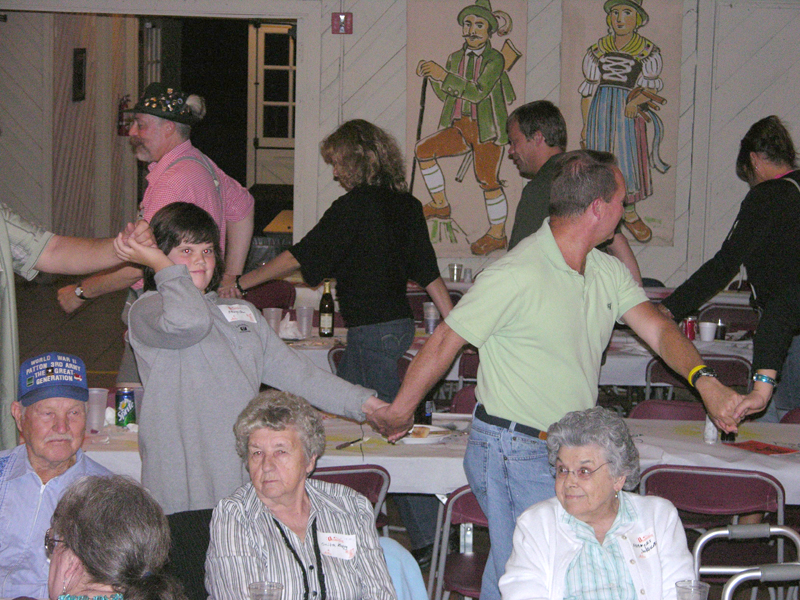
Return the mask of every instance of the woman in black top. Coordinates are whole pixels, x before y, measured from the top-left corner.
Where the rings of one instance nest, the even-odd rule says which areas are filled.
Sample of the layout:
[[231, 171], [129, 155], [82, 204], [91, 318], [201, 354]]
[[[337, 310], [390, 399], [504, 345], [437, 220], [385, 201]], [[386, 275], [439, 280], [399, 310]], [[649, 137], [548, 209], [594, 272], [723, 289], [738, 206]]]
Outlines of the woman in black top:
[[[745, 266], [756, 306], [764, 310], [773, 299], [789, 286], [800, 280], [800, 171], [796, 170], [795, 148], [788, 132], [777, 116], [770, 116], [756, 122], [742, 139], [736, 165], [737, 176], [752, 187], [743, 201], [736, 219], [720, 250], [660, 305], [664, 311], [679, 320], [689, 315], [722, 289], [738, 272], [741, 265]], [[800, 338], [794, 338], [782, 372], [781, 385], [775, 395], [774, 405], [790, 408], [800, 400]]]
[[452, 307], [448, 291], [440, 275], [420, 202], [407, 192], [402, 156], [395, 140], [382, 129], [364, 120], [352, 120], [343, 124], [321, 143], [321, 153], [326, 163], [332, 165], [334, 178], [348, 192], [333, 203], [317, 224], [301, 241], [266, 264], [240, 278], [241, 288], [248, 289], [268, 280], [282, 277], [299, 268], [306, 283], [314, 287], [327, 278], [337, 279], [337, 296], [342, 316], [348, 328], [347, 348], [337, 373], [348, 381], [376, 390], [379, 398], [391, 402], [399, 389], [397, 361], [411, 345], [414, 335], [413, 316], [406, 295], [406, 286], [409, 279], [425, 287], [444, 318]]

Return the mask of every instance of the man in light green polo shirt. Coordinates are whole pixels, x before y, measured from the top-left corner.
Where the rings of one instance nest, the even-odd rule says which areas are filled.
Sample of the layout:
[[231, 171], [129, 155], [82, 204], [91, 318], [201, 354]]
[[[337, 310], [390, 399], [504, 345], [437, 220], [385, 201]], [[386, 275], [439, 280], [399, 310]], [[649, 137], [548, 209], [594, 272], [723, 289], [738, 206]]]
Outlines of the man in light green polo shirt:
[[372, 420], [395, 438], [408, 429], [416, 404], [446, 371], [465, 342], [478, 346], [480, 355], [476, 394], [478, 401], [464, 463], [468, 481], [489, 521], [491, 549], [483, 578], [481, 600], [500, 600], [498, 582], [509, 556], [516, 518], [529, 506], [554, 495], [554, 481], [549, 469], [544, 431], [568, 412], [587, 409], [596, 403], [601, 357], [617, 320], [626, 323], [678, 373], [693, 380], [715, 422], [726, 431], [737, 429], [732, 414], [742, 397], [719, 383], [707, 370], [697, 372], [702, 358], [673, 322], [654, 308], [622, 262], [594, 248], [612, 237], [622, 215], [626, 184], [612, 154], [579, 150], [559, 155], [551, 190], [550, 217], [545, 226], [481, 273], [474, 285], [442, 323], [411, 364], [395, 401]]
[[[18, 342], [14, 272], [31, 281], [40, 271], [59, 274], [84, 274], [112, 267], [122, 263], [113, 251], [113, 238], [97, 240], [56, 235], [24, 219], [12, 211], [4, 204], [0, 203], [0, 294], [0, 449], [8, 449], [17, 445], [16, 436], [17, 428], [10, 411], [11, 403], [17, 399], [17, 376], [19, 368]], [[136, 227], [135, 234], [140, 241], [153, 240], [148, 226], [143, 221]], [[134, 234], [134, 226], [130, 224], [123, 234], [128, 235]]]

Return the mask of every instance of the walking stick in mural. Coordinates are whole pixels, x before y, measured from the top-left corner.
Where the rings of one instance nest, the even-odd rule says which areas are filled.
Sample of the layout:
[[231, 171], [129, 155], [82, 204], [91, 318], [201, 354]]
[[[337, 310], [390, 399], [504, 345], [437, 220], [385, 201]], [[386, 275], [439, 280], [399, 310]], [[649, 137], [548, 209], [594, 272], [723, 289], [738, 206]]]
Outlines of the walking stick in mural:
[[[659, 48], [651, 41], [637, 32], [649, 22], [649, 16], [642, 6], [642, 0], [606, 0], [603, 6], [609, 33], [588, 49], [582, 64], [584, 81], [579, 88], [583, 126], [581, 134], [581, 147], [611, 152], [616, 155], [627, 185], [623, 223], [636, 240], [646, 244], [652, 237], [652, 231], [636, 212], [636, 204], [653, 194], [651, 167], [664, 174], [671, 167], [660, 158], [660, 146], [664, 133], [664, 125], [657, 112], [667, 100], [659, 94], [663, 87], [661, 76], [663, 61]], [[652, 143], [648, 149], [648, 123], [653, 125]]]
[[[464, 156], [456, 180], [462, 181], [471, 163], [477, 182], [483, 193], [489, 228], [485, 234], [469, 246], [473, 255], [484, 255], [507, 247], [505, 229], [508, 207], [502, 183], [498, 177], [507, 138], [506, 130], [507, 108], [516, 98], [507, 70], [507, 57], [491, 46], [490, 38], [496, 33], [502, 37], [511, 32], [512, 24], [510, 16], [502, 11], [492, 12], [490, 0], [478, 0], [459, 11], [457, 22], [462, 27], [463, 47], [447, 57], [446, 68], [431, 60], [420, 61], [416, 71], [418, 76], [430, 79], [431, 87], [438, 98], [444, 103], [437, 131], [416, 143], [414, 156], [432, 201], [423, 206], [424, 215], [431, 223], [431, 238], [434, 243], [448, 241], [454, 245], [463, 231], [453, 220], [443, 174], [438, 162], [442, 158]], [[503, 48], [510, 54], [520, 55], [509, 41]]]
[[[428, 78], [424, 77], [422, 82], [420, 98], [419, 114], [416, 132], [415, 144], [418, 143], [421, 137], [424, 114], [425, 110], [426, 96]], [[416, 159], [412, 163], [412, 173], [411, 173], [409, 190], [413, 192], [416, 169]]]

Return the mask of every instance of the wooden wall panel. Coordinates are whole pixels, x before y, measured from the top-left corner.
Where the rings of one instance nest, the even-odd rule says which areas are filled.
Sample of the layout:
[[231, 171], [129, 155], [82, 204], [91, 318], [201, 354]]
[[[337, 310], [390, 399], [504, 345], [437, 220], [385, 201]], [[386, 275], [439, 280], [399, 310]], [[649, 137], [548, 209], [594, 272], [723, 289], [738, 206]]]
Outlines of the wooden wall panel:
[[15, 13], [11, 12], [6, 23], [0, 23], [0, 135], [0, 199], [22, 215], [45, 226], [51, 226], [50, 185], [49, 181], [50, 161], [50, 88], [49, 81], [51, 44], [49, 38], [51, 16], [37, 13]]

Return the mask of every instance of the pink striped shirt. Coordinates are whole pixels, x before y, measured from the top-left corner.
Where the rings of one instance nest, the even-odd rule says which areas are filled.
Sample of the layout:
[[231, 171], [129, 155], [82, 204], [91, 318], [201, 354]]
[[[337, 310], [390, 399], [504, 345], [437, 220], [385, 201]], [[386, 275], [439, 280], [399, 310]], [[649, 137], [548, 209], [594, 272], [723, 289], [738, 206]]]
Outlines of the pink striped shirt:
[[[187, 140], [170, 151], [159, 160], [148, 165], [149, 173], [147, 177], [148, 184], [140, 206], [140, 217], [149, 222], [158, 210], [171, 203], [180, 201], [194, 204], [208, 212], [219, 226], [221, 247], [224, 255], [226, 236], [226, 221], [238, 222], [253, 212], [254, 200], [251, 194], [234, 179], [225, 174], [221, 169]], [[215, 187], [214, 180], [203, 162], [207, 162], [213, 169], [220, 184], [221, 198]], [[142, 287], [142, 280], [132, 286], [137, 289]], [[190, 157], [198, 160], [186, 159], [174, 162], [184, 157]]]

